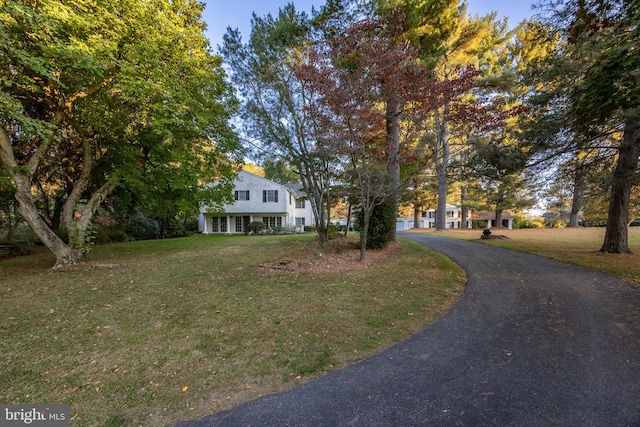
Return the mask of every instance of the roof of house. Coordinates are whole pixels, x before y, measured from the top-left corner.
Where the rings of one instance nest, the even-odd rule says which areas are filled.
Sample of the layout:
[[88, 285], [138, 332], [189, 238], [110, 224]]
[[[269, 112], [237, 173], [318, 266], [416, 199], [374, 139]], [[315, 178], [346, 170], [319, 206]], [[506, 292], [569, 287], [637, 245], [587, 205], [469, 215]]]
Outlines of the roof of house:
[[[496, 217], [496, 213], [492, 211], [477, 211], [479, 212], [473, 211], [470, 217], [474, 220], [494, 220]], [[507, 211], [503, 211], [501, 217], [503, 219], [512, 219], [512, 215]]]
[[306, 191], [304, 190], [304, 186], [301, 184], [283, 184], [284, 186], [288, 188], [293, 192], [295, 196], [302, 196], [306, 195]]

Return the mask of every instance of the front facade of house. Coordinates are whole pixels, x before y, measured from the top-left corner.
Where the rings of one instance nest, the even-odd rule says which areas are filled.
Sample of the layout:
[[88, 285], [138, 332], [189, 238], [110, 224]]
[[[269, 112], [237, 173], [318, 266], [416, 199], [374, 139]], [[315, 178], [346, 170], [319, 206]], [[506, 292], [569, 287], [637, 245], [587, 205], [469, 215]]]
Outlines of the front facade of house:
[[286, 186], [245, 171], [240, 171], [235, 181], [234, 192], [234, 203], [225, 205], [221, 212], [214, 212], [205, 206], [200, 209], [199, 224], [199, 231], [204, 234], [239, 234], [248, 232], [250, 223], [254, 221], [262, 221], [268, 229], [274, 230], [278, 228], [294, 229], [298, 232], [304, 231], [304, 227], [314, 225], [313, 210], [299, 186]]

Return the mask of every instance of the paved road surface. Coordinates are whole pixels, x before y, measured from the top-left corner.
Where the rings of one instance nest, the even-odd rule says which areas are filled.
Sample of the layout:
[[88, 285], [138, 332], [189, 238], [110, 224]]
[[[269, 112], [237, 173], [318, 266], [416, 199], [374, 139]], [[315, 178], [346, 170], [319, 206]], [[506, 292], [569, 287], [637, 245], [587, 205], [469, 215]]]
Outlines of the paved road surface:
[[640, 426], [640, 289], [606, 275], [538, 257], [484, 245], [429, 235], [403, 234], [448, 256], [467, 272], [468, 282], [464, 293], [448, 314], [411, 338], [359, 363], [279, 394], [268, 396], [210, 416], [181, 424], [186, 426], [482, 426]]

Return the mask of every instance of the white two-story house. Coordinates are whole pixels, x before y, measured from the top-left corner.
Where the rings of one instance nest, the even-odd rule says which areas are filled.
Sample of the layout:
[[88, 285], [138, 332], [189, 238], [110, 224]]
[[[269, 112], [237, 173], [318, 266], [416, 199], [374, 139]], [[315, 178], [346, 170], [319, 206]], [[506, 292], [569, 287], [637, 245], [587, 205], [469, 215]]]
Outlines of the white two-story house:
[[248, 226], [252, 221], [262, 221], [268, 229], [284, 228], [295, 229], [299, 232], [304, 231], [304, 227], [314, 225], [313, 210], [300, 185], [283, 185], [251, 173], [241, 170], [235, 180], [234, 197], [234, 203], [225, 205], [221, 211], [213, 211], [208, 207], [201, 207], [199, 218], [199, 231], [204, 234], [234, 234], [245, 233], [249, 231]]

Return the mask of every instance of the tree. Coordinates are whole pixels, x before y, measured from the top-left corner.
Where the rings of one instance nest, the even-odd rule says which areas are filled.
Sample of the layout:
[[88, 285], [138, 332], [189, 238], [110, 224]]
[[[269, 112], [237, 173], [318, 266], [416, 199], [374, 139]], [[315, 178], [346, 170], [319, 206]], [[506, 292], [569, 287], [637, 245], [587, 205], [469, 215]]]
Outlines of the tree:
[[0, 228], [6, 229], [6, 234], [3, 240], [8, 244], [12, 244], [14, 235], [17, 228], [23, 221], [17, 210], [17, 202], [14, 196], [15, 192], [15, 188], [12, 184], [8, 175], [0, 168]]
[[269, 157], [264, 160], [263, 166], [264, 170], [264, 176], [268, 179], [283, 184], [293, 184], [299, 182], [300, 180], [298, 175], [284, 159], [279, 159], [275, 160]]
[[[0, 161], [15, 185], [19, 211], [36, 235], [56, 256], [55, 267], [80, 262], [87, 249], [87, 230], [98, 207], [117, 187], [125, 182], [137, 189], [151, 168], [163, 164], [162, 175], [193, 172], [190, 183], [214, 172], [228, 176], [239, 148], [236, 138], [227, 123], [235, 104], [225, 80], [219, 57], [211, 56], [200, 17], [202, 5], [191, 0], [115, 3], [98, 3], [87, 0], [76, 0], [72, 6], [63, 1], [29, 2], [6, 0], [0, 12], [0, 59], [5, 66], [1, 70], [0, 115]], [[33, 190], [37, 184], [42, 194], [54, 195], [61, 204], [59, 219], [70, 237], [66, 243], [55, 234], [39, 208]]]
[[263, 17], [253, 16], [251, 34], [248, 42], [244, 45], [239, 31], [230, 29], [224, 37], [223, 54], [232, 71], [232, 80], [243, 96], [241, 113], [246, 133], [254, 140], [255, 156], [285, 159], [296, 168], [314, 212], [317, 232], [323, 241], [328, 240], [331, 200], [331, 186], [334, 175], [332, 153], [319, 149], [319, 143], [309, 122], [308, 107], [313, 101], [313, 95], [295, 73], [296, 67], [303, 63], [308, 49], [311, 28], [308, 16], [304, 13], [297, 13], [293, 5], [289, 4], [280, 10], [277, 18], [270, 15]]
[[580, 132], [594, 141], [611, 129], [618, 128], [623, 134], [617, 141], [617, 159], [611, 182], [611, 194], [608, 212], [607, 229], [600, 252], [630, 253], [628, 242], [628, 228], [631, 192], [638, 179], [638, 159], [640, 155], [640, 80], [636, 72], [640, 67], [640, 56], [637, 52], [640, 35], [640, 8], [635, 1], [567, 0], [559, 2], [549, 2], [542, 4], [555, 13], [550, 21], [565, 37], [564, 51], [578, 64], [581, 72], [570, 93], [572, 113]]
[[[480, 90], [475, 90], [475, 96], [457, 97], [444, 104], [433, 112], [435, 169], [438, 182], [438, 200], [436, 212], [436, 229], [440, 230], [446, 228], [446, 211], [448, 191], [448, 181], [452, 157], [461, 158], [466, 151], [465, 142], [468, 129], [478, 132], [489, 123], [487, 104], [492, 104], [489, 99], [481, 98]], [[475, 70], [483, 70], [482, 75], [478, 75], [477, 79], [495, 78], [495, 64], [491, 64], [497, 51], [504, 47], [511, 34], [507, 29], [506, 21], [497, 22], [494, 14], [480, 18], [476, 17], [470, 18], [466, 15], [466, 8], [462, 7], [459, 13], [457, 26], [442, 43], [446, 53], [437, 63], [436, 70], [438, 78], [444, 81], [458, 77], [461, 68], [466, 69], [471, 66]], [[482, 86], [479, 82], [475, 81], [466, 88]]]
[[[298, 68], [298, 74], [317, 94], [317, 101], [310, 109], [317, 135], [321, 137], [324, 150], [336, 153], [344, 171], [343, 187], [351, 190], [346, 193], [357, 199], [362, 218], [361, 243], [361, 261], [365, 256], [369, 221], [376, 207], [389, 201], [393, 214], [384, 218], [395, 218], [398, 203], [399, 171], [389, 163], [402, 164], [401, 147], [396, 144], [396, 136], [390, 139], [389, 105], [399, 106], [411, 104], [413, 110], [406, 108], [401, 112], [405, 116], [431, 107], [442, 93], [441, 88], [434, 86], [430, 71], [424, 66], [418, 63], [414, 48], [402, 38], [402, 13], [398, 13], [380, 17], [369, 17], [357, 22], [323, 43], [316, 43], [309, 56], [309, 64]], [[394, 221], [389, 220], [394, 231], [395, 227]]]
[[480, 140], [470, 163], [478, 180], [485, 193], [485, 204], [495, 210], [496, 228], [502, 228], [501, 218], [504, 211], [508, 209], [520, 210], [533, 206], [535, 202], [523, 173], [529, 157], [527, 153], [522, 151], [518, 145], [512, 143], [508, 140], [493, 140], [485, 141]]
[[520, 75], [524, 86], [528, 89], [525, 101], [528, 107], [528, 114], [521, 118], [520, 123], [523, 133], [521, 143], [533, 152], [530, 167], [539, 178], [536, 184], [541, 188], [547, 187], [549, 182], [554, 182], [545, 192], [551, 191], [568, 204], [569, 227], [577, 227], [579, 214], [594, 179], [598, 180], [603, 176], [611, 176], [603, 168], [602, 164], [611, 162], [615, 154], [615, 131], [604, 133], [596, 138], [585, 133], [583, 127], [579, 126], [572, 103], [571, 92], [579, 82], [584, 71], [584, 63], [571, 55], [567, 55], [566, 41], [550, 28], [537, 21], [530, 21], [517, 32], [524, 65]]
[[[416, 51], [416, 55], [428, 68], [433, 69], [446, 52], [446, 41], [458, 27], [458, 0], [430, 0], [421, 2], [408, 0], [377, 0], [373, 2], [375, 10], [382, 16], [397, 14], [401, 11], [403, 36], [410, 42]], [[386, 101], [386, 142], [388, 155], [387, 160], [387, 168], [392, 187], [394, 191], [392, 195], [395, 211], [394, 218], [397, 217], [397, 207], [400, 197], [400, 163], [399, 158], [402, 148], [400, 143], [401, 121], [405, 100], [390, 95]]]

